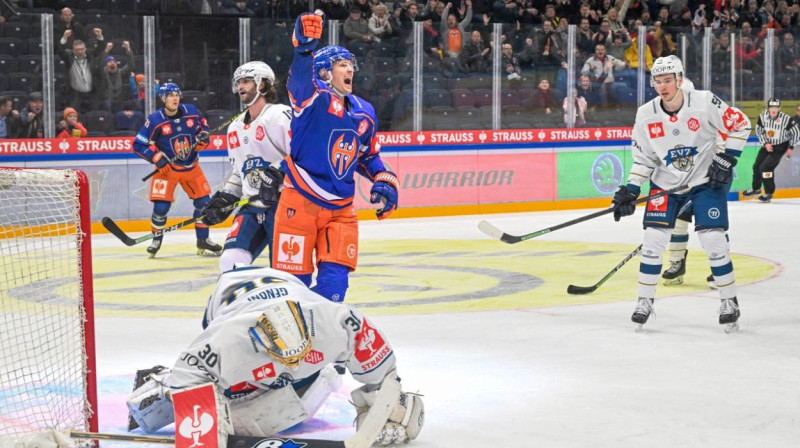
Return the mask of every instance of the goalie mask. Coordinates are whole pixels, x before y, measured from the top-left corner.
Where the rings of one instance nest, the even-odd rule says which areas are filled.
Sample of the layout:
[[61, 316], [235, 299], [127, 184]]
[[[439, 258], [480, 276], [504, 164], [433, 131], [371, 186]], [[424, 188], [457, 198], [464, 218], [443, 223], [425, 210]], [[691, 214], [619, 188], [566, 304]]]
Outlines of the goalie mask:
[[651, 71], [651, 87], [655, 87], [654, 80], [657, 76], [668, 74], [674, 74], [680, 83], [684, 76], [684, 69], [681, 59], [674, 55], [659, 57], [653, 64]]
[[292, 301], [283, 301], [270, 304], [259, 317], [255, 326], [249, 330], [251, 334], [261, 346], [263, 346], [272, 358], [290, 368], [295, 369], [311, 350], [311, 338], [299, 303]]
[[327, 46], [316, 52], [315, 51], [313, 62], [314, 76], [320, 79], [327, 84], [329, 84], [331, 79], [322, 79], [319, 73], [321, 69], [325, 69], [327, 72], [331, 72], [335, 61], [342, 60], [348, 60], [352, 63], [354, 72], [358, 72], [358, 66], [356, 58], [350, 51], [343, 47], [339, 46]]

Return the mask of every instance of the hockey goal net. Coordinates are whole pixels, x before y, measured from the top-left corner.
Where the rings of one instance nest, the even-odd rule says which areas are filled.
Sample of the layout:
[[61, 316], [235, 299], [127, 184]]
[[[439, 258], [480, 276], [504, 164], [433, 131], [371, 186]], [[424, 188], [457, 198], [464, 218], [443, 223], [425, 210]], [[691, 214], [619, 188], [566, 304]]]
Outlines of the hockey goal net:
[[97, 406], [95, 370], [89, 198], [87, 177], [83, 172], [72, 170], [0, 168], [0, 446], [26, 445], [55, 430], [97, 431]]

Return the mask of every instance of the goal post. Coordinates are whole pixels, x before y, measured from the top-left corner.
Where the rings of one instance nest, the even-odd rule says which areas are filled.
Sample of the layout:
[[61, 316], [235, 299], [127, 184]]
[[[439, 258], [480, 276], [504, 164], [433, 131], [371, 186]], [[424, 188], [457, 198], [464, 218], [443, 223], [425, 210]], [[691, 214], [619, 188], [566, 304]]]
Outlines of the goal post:
[[0, 447], [34, 438], [51, 430], [62, 431], [72, 430], [98, 431], [93, 292], [92, 281], [90, 204], [87, 176], [82, 171], [67, 169], [0, 168], [0, 330]]

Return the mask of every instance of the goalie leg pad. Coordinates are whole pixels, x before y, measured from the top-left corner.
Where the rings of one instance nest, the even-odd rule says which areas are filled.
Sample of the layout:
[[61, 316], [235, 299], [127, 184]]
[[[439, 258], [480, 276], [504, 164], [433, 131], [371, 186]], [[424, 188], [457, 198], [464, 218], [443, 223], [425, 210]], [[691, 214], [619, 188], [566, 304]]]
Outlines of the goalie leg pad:
[[[383, 424], [375, 440], [379, 445], [387, 445], [407, 442], [418, 437], [425, 420], [424, 405], [420, 395], [404, 392], [400, 392], [398, 397]], [[363, 386], [350, 394], [357, 411], [356, 425], [359, 430], [367, 423], [366, 419], [373, 412], [372, 408], [376, 403], [380, 389], [370, 391], [370, 386]]]
[[152, 433], [174, 422], [174, 415], [172, 403], [166, 394], [170, 389], [163, 385], [163, 378], [171, 372], [168, 368], [157, 373], [150, 374], [145, 383], [132, 391], [127, 400], [127, 405], [131, 416], [142, 430], [147, 433]]
[[242, 398], [233, 400], [231, 406], [234, 434], [247, 436], [262, 437], [269, 436], [303, 422], [312, 417], [292, 387], [288, 386], [279, 389], [269, 390], [263, 393], [254, 392]]
[[302, 395], [301, 400], [309, 415], [309, 417], [313, 417], [330, 395], [333, 392], [339, 389], [342, 384], [342, 380], [340, 376], [336, 371], [332, 365], [326, 365], [320, 372], [318, 377], [308, 388]]

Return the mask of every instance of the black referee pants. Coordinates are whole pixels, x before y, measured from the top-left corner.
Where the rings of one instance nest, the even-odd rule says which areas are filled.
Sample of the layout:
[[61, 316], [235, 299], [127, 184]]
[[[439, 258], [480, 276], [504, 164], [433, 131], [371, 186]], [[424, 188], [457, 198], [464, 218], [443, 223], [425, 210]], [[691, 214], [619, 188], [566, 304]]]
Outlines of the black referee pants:
[[763, 182], [765, 194], [773, 194], [775, 190], [774, 170], [779, 164], [782, 158], [789, 148], [788, 142], [777, 145], [773, 145], [773, 151], [769, 153], [763, 145], [759, 151], [753, 166], [753, 180], [752, 184], [753, 190], [759, 191]]

